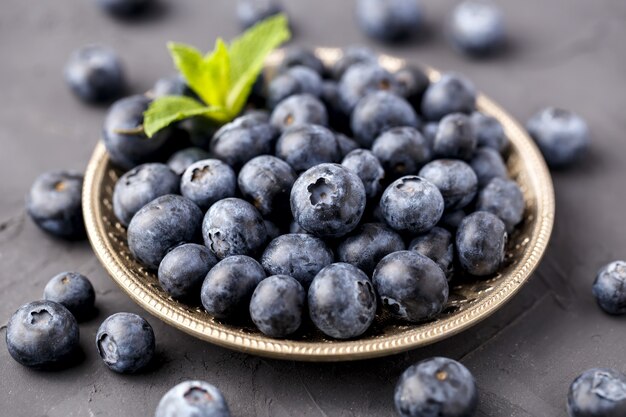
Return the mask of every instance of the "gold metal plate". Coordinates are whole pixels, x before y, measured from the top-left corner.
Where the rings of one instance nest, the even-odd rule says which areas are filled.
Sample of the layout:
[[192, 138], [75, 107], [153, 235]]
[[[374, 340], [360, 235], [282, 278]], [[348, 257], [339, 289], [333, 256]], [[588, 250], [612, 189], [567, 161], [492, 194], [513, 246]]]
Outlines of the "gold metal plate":
[[[357, 340], [340, 341], [332, 340], [310, 327], [301, 330], [292, 341], [268, 338], [251, 326], [238, 326], [215, 320], [198, 306], [188, 306], [174, 300], [161, 289], [155, 274], [150, 273], [132, 258], [126, 243], [126, 229], [116, 221], [112, 208], [112, 194], [115, 182], [122, 173], [111, 165], [103, 143], [98, 143], [87, 168], [83, 193], [83, 209], [88, 234], [95, 253], [114, 281], [137, 303], [154, 316], [179, 329], [203, 340], [232, 349], [274, 358], [308, 361], [342, 361], [384, 356], [430, 344], [458, 333], [474, 325], [494, 312], [511, 298], [530, 277], [545, 251], [551, 234], [555, 212], [553, 187], [550, 175], [542, 156], [527, 134], [509, 114], [482, 94], [478, 98], [478, 109], [497, 118], [503, 125], [512, 145], [508, 165], [510, 175], [521, 186], [526, 202], [524, 221], [509, 239], [505, 265], [499, 274], [493, 278], [453, 285], [448, 303], [443, 313], [437, 320], [418, 325], [407, 325], [378, 317], [373, 325], [363, 337]], [[319, 48], [315, 52], [329, 65], [341, 56], [341, 49]], [[405, 64], [402, 60], [384, 55], [380, 59], [380, 63], [390, 70], [395, 70]], [[283, 54], [279, 51], [268, 59], [268, 69], [276, 66]], [[431, 81], [440, 77], [436, 70], [427, 69]]]

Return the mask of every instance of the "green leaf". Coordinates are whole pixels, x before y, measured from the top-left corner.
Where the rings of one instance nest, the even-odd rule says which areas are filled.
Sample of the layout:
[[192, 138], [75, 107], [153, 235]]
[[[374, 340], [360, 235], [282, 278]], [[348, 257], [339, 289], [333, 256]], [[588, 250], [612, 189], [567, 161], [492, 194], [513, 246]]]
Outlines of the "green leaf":
[[210, 104], [209, 97], [206, 93], [210, 86], [210, 81], [207, 73], [203, 65], [204, 59], [202, 55], [198, 50], [191, 46], [180, 43], [170, 42], [167, 45], [175, 65], [179, 72], [182, 74], [190, 88], [204, 101]]
[[203, 60], [202, 69], [206, 72], [207, 84], [205, 87], [205, 93], [207, 96], [207, 103], [212, 105], [225, 107], [228, 94], [230, 87], [230, 59], [228, 49], [226, 45], [222, 39], [218, 37], [214, 51], [206, 55]]

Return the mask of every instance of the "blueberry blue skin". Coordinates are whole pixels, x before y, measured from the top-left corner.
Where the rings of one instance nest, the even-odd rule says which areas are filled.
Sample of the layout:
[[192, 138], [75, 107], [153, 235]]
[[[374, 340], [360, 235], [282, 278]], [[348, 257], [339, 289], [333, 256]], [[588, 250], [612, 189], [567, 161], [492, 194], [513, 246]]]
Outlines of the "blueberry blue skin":
[[377, 91], [387, 91], [399, 94], [401, 90], [400, 85], [397, 81], [394, 75], [376, 63], [372, 64], [365, 64], [355, 64], [348, 68], [339, 82], [338, 89], [338, 97], [341, 108], [345, 114], [350, 114], [360, 100], [368, 94]]
[[206, 159], [194, 163], [187, 168], [180, 179], [180, 186], [181, 194], [195, 203], [204, 211], [208, 209], [214, 203], [222, 199], [235, 196], [237, 184], [237, 178], [235, 173], [231, 167], [225, 163], [217, 159]]
[[306, 235], [310, 234], [298, 224], [297, 221], [293, 220], [289, 225], [289, 233], [292, 234], [308, 234]]
[[620, 417], [626, 415], [626, 375], [616, 370], [603, 368], [594, 368], [584, 372], [574, 380], [569, 389], [567, 401], [567, 409], [569, 417]]
[[394, 76], [400, 88], [400, 94], [408, 100], [414, 107], [419, 108], [423, 96], [430, 83], [429, 79], [425, 72], [420, 68], [412, 65], [408, 65], [395, 72]]
[[236, 13], [237, 19], [242, 29], [246, 29], [256, 24], [269, 17], [283, 12], [284, 10], [280, 1], [276, 0], [238, 0], [237, 4]]
[[393, 182], [384, 192], [380, 201], [382, 215], [388, 225], [396, 231], [413, 233], [414, 234], [423, 233], [435, 226], [442, 216], [444, 209], [444, 200], [438, 188], [430, 182], [418, 176], [405, 176]]
[[154, 1], [148, 0], [96, 0], [97, 4], [105, 11], [113, 15], [120, 17], [133, 17], [148, 7]]
[[527, 130], [539, 147], [548, 165], [554, 168], [560, 168], [570, 165], [580, 159], [586, 152], [590, 145], [590, 135], [588, 125], [581, 117], [569, 111], [550, 107], [542, 110], [529, 119], [526, 125]]
[[416, 174], [422, 166], [430, 160], [432, 156], [432, 152], [431, 148], [426, 140], [418, 130], [412, 127], [396, 127], [383, 132], [374, 142], [372, 146], [372, 152], [380, 161], [390, 178], [397, 178], [402, 176]]
[[87, 318], [93, 313], [95, 300], [95, 291], [90, 281], [84, 276], [75, 272], [63, 272], [53, 277], [46, 285], [44, 289], [43, 296], [45, 300], [56, 302], [67, 308], [74, 316], [77, 320], [81, 321]]
[[276, 143], [276, 156], [285, 161], [297, 172], [302, 172], [316, 165], [327, 162], [339, 162], [341, 159], [341, 155], [337, 140], [334, 133], [325, 127], [320, 125], [306, 124], [292, 127], [285, 130]]
[[522, 221], [525, 207], [525, 203], [523, 194], [516, 182], [508, 179], [498, 178], [494, 178], [480, 191], [477, 201], [476, 210], [486, 211], [496, 215], [503, 221], [509, 234], [514, 230], [515, 226]]
[[255, 255], [261, 250], [267, 239], [267, 233], [263, 219], [255, 207], [246, 201], [236, 198], [227, 198], [214, 203], [207, 212], [202, 223], [202, 233], [205, 245], [220, 259], [235, 255]]
[[273, 111], [270, 118], [270, 122], [273, 126], [282, 131], [288, 128], [309, 124], [314, 124], [326, 126], [328, 123], [328, 113], [323, 103], [317, 98], [309, 94], [297, 94], [289, 97], [279, 103]]
[[177, 96], [187, 95], [189, 92], [189, 88], [186, 83], [184, 78], [180, 74], [176, 74], [176, 75], [160, 78], [154, 85], [150, 92], [150, 95], [155, 98], [172, 95]]
[[318, 75], [323, 76], [325, 69], [323, 62], [317, 57], [313, 51], [308, 48], [299, 46], [293, 46], [285, 49], [285, 54], [279, 66], [279, 72], [282, 72], [296, 66], [303, 66], [315, 71]]
[[463, 114], [459, 113], [455, 113], [444, 117], [440, 122], [433, 146], [434, 155], [440, 158], [452, 158], [466, 160], [471, 159], [477, 146], [477, 137], [476, 132], [470, 118]]
[[604, 311], [610, 314], [619, 315], [626, 314], [626, 262], [622, 261], [616, 261], [608, 264], [599, 271], [593, 284], [592, 290], [598, 304]]
[[176, 299], [187, 300], [192, 300], [198, 297], [203, 281], [210, 270], [218, 261], [214, 254], [205, 246], [197, 244], [189, 243], [177, 247], [173, 249], [164, 257], [159, 266], [157, 275], [161, 286], [169, 295]]
[[426, 164], [419, 172], [419, 176], [427, 180], [436, 185], [443, 197], [446, 210], [453, 210], [465, 207], [474, 199], [478, 189], [478, 183], [477, 176], [469, 165], [463, 161], [451, 159], [439, 159]]
[[127, 229], [127, 237], [129, 249], [135, 258], [149, 269], [156, 270], [164, 256], [173, 248], [181, 244], [196, 241], [202, 222], [202, 212], [195, 203], [184, 197], [176, 195], [165, 195], [154, 200], [147, 204], [134, 215]]
[[285, 275], [275, 275], [262, 280], [256, 288], [251, 298], [249, 310], [252, 320], [260, 331], [266, 335], [277, 338], [283, 338], [293, 333], [300, 327], [305, 303], [306, 292], [301, 284], [295, 278]]
[[96, 337], [96, 346], [100, 356], [109, 369], [119, 373], [134, 373], [146, 368], [153, 358], [155, 350], [155, 338], [153, 330], [149, 323], [137, 314], [122, 312], [111, 315], [100, 325]]
[[229, 165], [236, 171], [237, 171], [247, 162], [254, 157], [272, 152], [278, 132], [275, 127], [267, 123], [259, 122], [257, 116], [244, 116], [224, 126], [216, 132], [210, 144], [210, 151], [213, 157], [221, 160]]
[[83, 175], [74, 171], [50, 171], [40, 175], [33, 184], [26, 199], [26, 208], [29, 215], [40, 228], [54, 236], [71, 240], [81, 239], [86, 236], [82, 213], [81, 198], [83, 179]]
[[453, 211], [445, 212], [442, 217], [439, 223], [440, 226], [445, 228], [450, 231], [455, 232], [458, 228], [464, 218], [465, 218], [467, 214], [464, 209], [459, 209]]
[[353, 265], [365, 272], [369, 276], [371, 276], [378, 262], [387, 255], [394, 252], [405, 250], [405, 245], [401, 236], [384, 225], [380, 223], [365, 223], [358, 228], [341, 242], [337, 249], [337, 256], [339, 261], [348, 263]]
[[452, 234], [446, 229], [439, 227], [435, 227], [427, 233], [417, 236], [410, 242], [408, 250], [415, 251], [433, 260], [442, 270], [449, 280], [452, 278], [454, 270], [454, 240]]
[[357, 22], [361, 30], [370, 37], [385, 42], [391, 42], [405, 39], [415, 33], [422, 24], [423, 14], [421, 6], [421, 2], [414, 0], [391, 0], [387, 1], [373, 0], [358, 0], [356, 4], [356, 12]]
[[178, 194], [180, 179], [167, 165], [159, 163], [146, 163], [138, 166], [128, 171], [118, 179], [115, 185], [113, 193], [113, 209], [116, 217], [122, 225], [128, 226], [133, 216], [146, 204], [158, 197], [169, 194]]
[[503, 15], [498, 7], [493, 2], [486, 0], [467, 0], [456, 6], [452, 13], [449, 24], [449, 28], [450, 34], [453, 44], [463, 52], [469, 55], [480, 56], [489, 54], [495, 52], [503, 45], [506, 35], [504, 20]]
[[313, 167], [302, 174], [295, 182], [290, 197], [292, 216], [308, 232], [319, 237], [340, 237], [352, 231], [358, 224], [365, 209], [366, 198], [365, 189], [362, 182], [358, 176], [339, 164], [324, 163]]
[[244, 255], [237, 255], [227, 257], [214, 266], [207, 275], [201, 289], [201, 297], [202, 303], [207, 312], [218, 319], [227, 319], [241, 316], [242, 312], [247, 311], [252, 294], [257, 286], [266, 276], [262, 266], [254, 259]]
[[509, 145], [509, 140], [500, 122], [495, 118], [479, 112], [473, 112], [471, 118], [478, 140], [477, 145], [480, 147], [487, 147], [492, 148], [504, 155], [508, 149]]
[[309, 94], [316, 97], [320, 97], [322, 93], [322, 80], [319, 74], [310, 68], [302, 66], [295, 66], [286, 70], [271, 81], [268, 86], [267, 99], [268, 105], [272, 108], [288, 97], [298, 94]]
[[8, 350], [13, 359], [25, 366], [42, 369], [53, 368], [66, 363], [70, 361], [76, 352], [79, 344], [79, 328], [76, 320], [69, 310], [60, 304], [52, 301], [35, 301], [22, 306], [14, 313], [7, 324], [6, 333], [6, 341]]
[[476, 175], [479, 187], [483, 187], [495, 178], [507, 178], [508, 174], [506, 165], [499, 152], [491, 147], [478, 147], [469, 163]]
[[426, 119], [432, 120], [436, 121], [449, 114], [458, 112], [465, 113], [470, 113], [475, 110], [476, 102], [476, 91], [474, 85], [467, 79], [460, 75], [452, 73], [444, 73], [438, 81], [431, 83], [424, 94], [422, 102], [422, 113]]
[[394, 127], [399, 127], [403, 126], [416, 128], [419, 127], [420, 121], [414, 110], [406, 100], [396, 95], [386, 91], [378, 91], [369, 94], [360, 100], [354, 110], [351, 116], [351, 128], [357, 141], [363, 147], [370, 147], [376, 138], [385, 131]]
[[308, 304], [310, 317], [316, 327], [328, 336], [338, 339], [348, 339], [360, 336], [369, 328], [375, 317], [377, 305], [375, 292], [371, 283], [366, 274], [355, 266], [345, 263], [334, 263], [321, 270], [316, 276], [311, 284], [308, 294]]
[[354, 173], [360, 178], [364, 185], [367, 198], [372, 199], [379, 195], [382, 189], [382, 182], [385, 177], [385, 171], [379, 160], [370, 150], [362, 149], [356, 149], [344, 157], [341, 164], [346, 168]]
[[90, 45], [74, 51], [65, 67], [65, 78], [72, 91], [81, 99], [87, 102], [102, 102], [119, 97], [125, 89], [125, 77], [119, 57], [113, 50], [99, 45]]
[[352, 66], [358, 64], [375, 64], [378, 62], [378, 58], [375, 52], [369, 48], [360, 46], [352, 46], [344, 49], [342, 54], [332, 66], [331, 71], [332, 78], [336, 80], [340, 80], [348, 69]]
[[238, 182], [239, 188], [243, 196], [255, 206], [263, 216], [268, 216], [273, 215], [278, 218], [284, 217], [285, 213], [289, 213], [289, 201], [291, 188], [296, 178], [296, 173], [288, 163], [276, 157], [268, 155], [262, 155], [251, 160], [246, 163], [241, 170], [238, 177]]
[[360, 148], [359, 144], [353, 139], [339, 132], [335, 132], [335, 135], [339, 149], [341, 157], [344, 158], [351, 152], [355, 150]]
[[214, 386], [206, 382], [200, 381], [184, 381], [170, 389], [160, 400], [155, 413], [155, 417], [230, 417], [231, 415], [227, 404], [221, 392]]
[[394, 399], [396, 410], [401, 417], [470, 417], [474, 415], [478, 402], [478, 394], [474, 378], [467, 368], [457, 361], [442, 357], [435, 357], [421, 361], [405, 370], [398, 382], [395, 389]]
[[487, 276], [497, 272], [504, 259], [507, 239], [506, 226], [498, 217], [493, 214], [482, 211], [477, 211], [465, 217], [459, 226], [456, 235], [456, 244], [457, 256], [461, 265], [465, 271], [474, 276]]
[[194, 163], [201, 160], [209, 159], [210, 155], [208, 152], [201, 148], [195, 147], [189, 147], [176, 152], [167, 160], [167, 164], [171, 170], [175, 172], [178, 175], [182, 175], [187, 168]]

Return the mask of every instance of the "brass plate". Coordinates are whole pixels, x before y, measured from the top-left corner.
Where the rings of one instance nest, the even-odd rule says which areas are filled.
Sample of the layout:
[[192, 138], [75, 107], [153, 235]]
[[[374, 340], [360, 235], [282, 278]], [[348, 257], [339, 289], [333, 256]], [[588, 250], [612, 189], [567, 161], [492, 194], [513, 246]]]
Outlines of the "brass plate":
[[[87, 168], [83, 193], [83, 209], [88, 234], [95, 253], [114, 281], [138, 304], [151, 314], [169, 324], [200, 339], [225, 347], [258, 355], [282, 359], [309, 361], [342, 361], [385, 356], [427, 345], [459, 333], [489, 316], [510, 299], [524, 285], [538, 265], [547, 247], [554, 220], [554, 194], [550, 174], [540, 153], [527, 134], [510, 115], [482, 94], [478, 98], [478, 109], [497, 118], [504, 127], [512, 145], [508, 165], [510, 174], [522, 188], [527, 203], [523, 224], [510, 236], [505, 265], [499, 274], [491, 279], [469, 282], [453, 286], [448, 304], [444, 312], [437, 320], [419, 325], [406, 325], [378, 317], [370, 330], [360, 339], [344, 341], [331, 340], [312, 328], [303, 329], [293, 340], [279, 340], [266, 337], [250, 325], [237, 326], [215, 320], [199, 307], [184, 305], [170, 298], [160, 287], [155, 274], [148, 272], [130, 256], [126, 241], [126, 231], [116, 220], [112, 210], [112, 194], [114, 185], [121, 172], [112, 166], [102, 143], [98, 143]], [[319, 48], [315, 51], [324, 62], [331, 63], [341, 55], [340, 49]], [[384, 55], [380, 59], [381, 64], [392, 71], [401, 67], [405, 61]], [[281, 60], [282, 52], [278, 51], [268, 59], [268, 70]], [[438, 71], [428, 69], [428, 75], [433, 81], [439, 77]]]

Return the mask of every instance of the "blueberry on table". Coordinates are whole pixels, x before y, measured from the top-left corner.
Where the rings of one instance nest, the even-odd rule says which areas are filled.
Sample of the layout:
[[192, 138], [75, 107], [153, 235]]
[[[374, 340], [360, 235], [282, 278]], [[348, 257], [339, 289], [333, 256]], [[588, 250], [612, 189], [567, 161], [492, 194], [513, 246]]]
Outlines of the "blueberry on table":
[[333, 79], [340, 80], [348, 69], [354, 65], [359, 64], [375, 64], [378, 62], [378, 58], [375, 52], [368, 47], [358, 46], [352, 46], [344, 49], [341, 55], [333, 65], [330, 70]]
[[474, 199], [478, 188], [478, 182], [476, 174], [468, 164], [462, 161], [453, 159], [439, 159], [426, 164], [419, 172], [419, 176], [433, 183], [439, 190], [443, 197], [446, 210], [453, 210], [465, 207]]
[[594, 368], [584, 372], [574, 380], [569, 389], [567, 400], [567, 409], [569, 417], [621, 417], [626, 415], [626, 375], [618, 371], [612, 369]]
[[96, 337], [96, 346], [100, 356], [109, 369], [119, 373], [135, 373], [145, 368], [151, 361], [155, 352], [155, 338], [153, 330], [149, 323], [137, 314], [122, 312], [111, 315], [100, 325]]
[[452, 278], [454, 270], [454, 239], [452, 234], [446, 229], [439, 227], [435, 227], [427, 233], [417, 236], [410, 242], [408, 250], [415, 251], [433, 260], [442, 270], [448, 279]]
[[324, 74], [325, 70], [324, 64], [315, 54], [312, 50], [306, 47], [298, 46], [292, 46], [285, 49], [284, 55], [279, 66], [279, 72], [282, 72], [290, 68], [298, 66], [306, 67], [314, 71], [321, 76]]
[[283, 12], [284, 8], [279, 0], [238, 0], [237, 2], [236, 13], [237, 19], [242, 29], [246, 29], [251, 27], [267, 18]]
[[375, 267], [382, 258], [391, 253], [404, 250], [405, 246], [402, 237], [381, 223], [365, 223], [360, 226], [340, 243], [337, 249], [337, 256], [339, 261], [351, 264], [362, 270], [370, 277], [373, 272]]
[[449, 114], [459, 112], [468, 114], [474, 111], [476, 106], [476, 93], [474, 85], [465, 77], [454, 73], [445, 73], [441, 75], [440, 79], [430, 84], [424, 94], [422, 102], [422, 113], [426, 119], [433, 120], [439, 120], [443, 117]]
[[179, 74], [164, 77], [157, 80], [149, 93], [150, 97], [157, 98], [167, 96], [181, 96], [189, 94], [190, 92], [189, 88], [183, 76]]
[[86, 233], [83, 221], [81, 198], [83, 179], [83, 175], [74, 171], [51, 171], [42, 174], [35, 180], [26, 199], [26, 208], [29, 215], [41, 229], [54, 236], [72, 240], [84, 238]]
[[263, 121], [259, 120], [259, 116], [247, 115], [239, 118], [219, 129], [215, 134], [210, 143], [210, 151], [213, 157], [221, 160], [229, 165], [237, 172], [246, 162], [259, 155], [272, 153], [278, 131], [275, 127]]
[[160, 400], [155, 413], [155, 417], [230, 417], [231, 415], [227, 404], [221, 392], [214, 386], [206, 382], [200, 381], [184, 381], [170, 389]]
[[469, 117], [461, 113], [454, 113], [446, 116], [440, 121], [438, 129], [433, 145], [433, 150], [436, 157], [443, 158], [452, 158], [466, 160], [471, 159], [477, 146], [477, 137], [475, 129]]
[[296, 178], [296, 173], [288, 163], [276, 157], [269, 155], [263, 155], [252, 159], [245, 164], [241, 170], [238, 177], [238, 182], [239, 188], [243, 196], [255, 206], [263, 216], [272, 216], [280, 218], [290, 211], [289, 202], [291, 188]]
[[214, 254], [205, 246], [191, 243], [187, 243], [173, 249], [164, 257], [159, 266], [157, 275], [161, 286], [170, 296], [176, 299], [191, 300], [198, 298], [203, 281], [210, 270], [218, 261]]
[[324, 126], [312, 124], [306, 124], [287, 128], [279, 138], [276, 144], [276, 156], [285, 161], [297, 172], [301, 172], [319, 164], [327, 162], [339, 162], [341, 159], [341, 155], [337, 140], [334, 133]]
[[6, 334], [6, 341], [8, 350], [13, 359], [25, 366], [43, 369], [57, 367], [69, 362], [76, 353], [79, 343], [79, 328], [76, 320], [70, 311], [61, 304], [51, 301], [35, 301], [22, 306], [12, 315], [7, 325]]
[[449, 30], [451, 39], [454, 45], [463, 52], [469, 55], [477, 56], [481, 56], [496, 52], [505, 42], [506, 33], [503, 15], [497, 5], [491, 1], [487, 0], [466, 0], [457, 5], [452, 12], [449, 23]]
[[322, 80], [319, 74], [312, 69], [302, 66], [295, 66], [286, 70], [271, 80], [268, 86], [267, 97], [268, 104], [272, 108], [288, 97], [298, 94], [309, 94], [316, 97], [320, 97], [322, 92]]
[[94, 311], [95, 295], [94, 289], [88, 278], [76, 272], [64, 272], [55, 276], [46, 284], [43, 294], [43, 298], [48, 301], [52, 301], [60, 304], [67, 308], [75, 317], [79, 321], [86, 319]]
[[413, 65], [407, 65], [394, 73], [394, 77], [399, 85], [400, 94], [410, 102], [414, 107], [418, 108], [420, 107], [423, 95], [430, 83], [429, 77], [426, 74], [421, 68]]
[[116, 53], [109, 48], [98, 45], [89, 45], [76, 50], [71, 56], [65, 68], [65, 79], [74, 94], [86, 102], [104, 102], [119, 97], [124, 91], [126, 84], [121, 62]]
[[254, 291], [250, 303], [249, 310], [252, 320], [261, 332], [271, 337], [280, 338], [286, 337], [293, 333], [300, 327], [305, 303], [306, 293], [302, 285], [295, 278], [285, 275], [275, 275], [262, 280]]
[[496, 215], [503, 221], [506, 227], [507, 233], [511, 233], [516, 225], [522, 221], [525, 207], [525, 203], [523, 194], [516, 182], [508, 179], [498, 178], [493, 178], [480, 192], [477, 201], [476, 210], [486, 211]]
[[420, 417], [427, 416], [450, 417], [470, 417], [474, 415], [478, 402], [478, 394], [474, 378], [468, 369], [460, 363], [452, 359], [441, 357], [435, 357], [418, 362], [406, 369], [400, 378], [395, 389], [394, 399], [396, 410], [401, 417]]
[[210, 158], [210, 154], [202, 148], [196, 147], [189, 147], [176, 152], [167, 160], [167, 164], [172, 171], [173, 171], [178, 175], [182, 175], [187, 168], [192, 164], [198, 161], [208, 159]]
[[100, 8], [114, 16], [121, 17], [134, 17], [155, 2], [152, 0], [96, 0], [96, 2], [100, 7]]
[[338, 87], [338, 97], [340, 106], [345, 114], [350, 114], [357, 104], [359, 100], [368, 94], [377, 91], [388, 91], [396, 93], [400, 93], [400, 86], [394, 75], [381, 66], [377, 63], [362, 63], [350, 66], [345, 72], [339, 82]]
[[279, 103], [274, 109], [270, 117], [270, 123], [275, 127], [282, 131], [291, 127], [309, 124], [328, 125], [328, 114], [324, 105], [318, 98], [308, 94], [297, 94], [289, 97]]
[[592, 290], [598, 304], [606, 313], [617, 315], [626, 314], [626, 262], [622, 261], [616, 261], [610, 263], [602, 268], [598, 273], [593, 284]]
[[372, 146], [372, 151], [379, 160], [387, 173], [390, 177], [395, 178], [407, 175], [417, 174], [420, 168], [431, 159], [432, 151], [428, 142], [417, 129], [410, 127], [394, 127], [382, 133], [374, 142]]
[[494, 117], [478, 112], [473, 112], [471, 115], [471, 120], [477, 136], [477, 145], [480, 147], [486, 147], [494, 149], [502, 154], [503, 154], [508, 150], [509, 144], [509, 140], [501, 123]]
[[180, 186], [181, 194], [195, 203], [203, 210], [207, 210], [214, 203], [222, 199], [234, 196], [236, 192], [237, 182], [236, 174], [230, 166], [223, 162], [217, 159], [206, 159], [194, 163], [187, 168], [180, 179]]
[[423, 13], [420, 1], [414, 0], [389, 0], [385, 1], [377, 0], [358, 0], [356, 3], [356, 12], [357, 22], [361, 30], [369, 37], [385, 42], [393, 42], [406, 39], [418, 31], [423, 22]]
[[496, 273], [500, 267], [504, 259], [507, 239], [506, 227], [504, 223], [494, 214], [482, 211], [477, 211], [465, 217], [459, 226], [456, 235], [456, 246], [458, 258], [463, 269], [473, 276], [487, 276]]
[[342, 161], [341, 165], [354, 173], [361, 179], [364, 185], [366, 194], [368, 199], [373, 199], [379, 195], [382, 189], [382, 182], [385, 178], [385, 170], [382, 166], [380, 161], [370, 150], [362, 149], [356, 149], [347, 154]]
[[316, 276], [311, 284], [308, 294], [308, 303], [310, 317], [316, 327], [328, 336], [338, 339], [348, 339], [360, 336], [369, 328], [375, 317], [377, 305], [373, 287], [367, 275], [355, 266], [345, 263], [334, 263], [321, 270]]
[[469, 162], [477, 177], [479, 187], [483, 187], [489, 183], [493, 178], [502, 178], [504, 179], [508, 177], [507, 167], [499, 152], [493, 148], [484, 146], [477, 149]]

